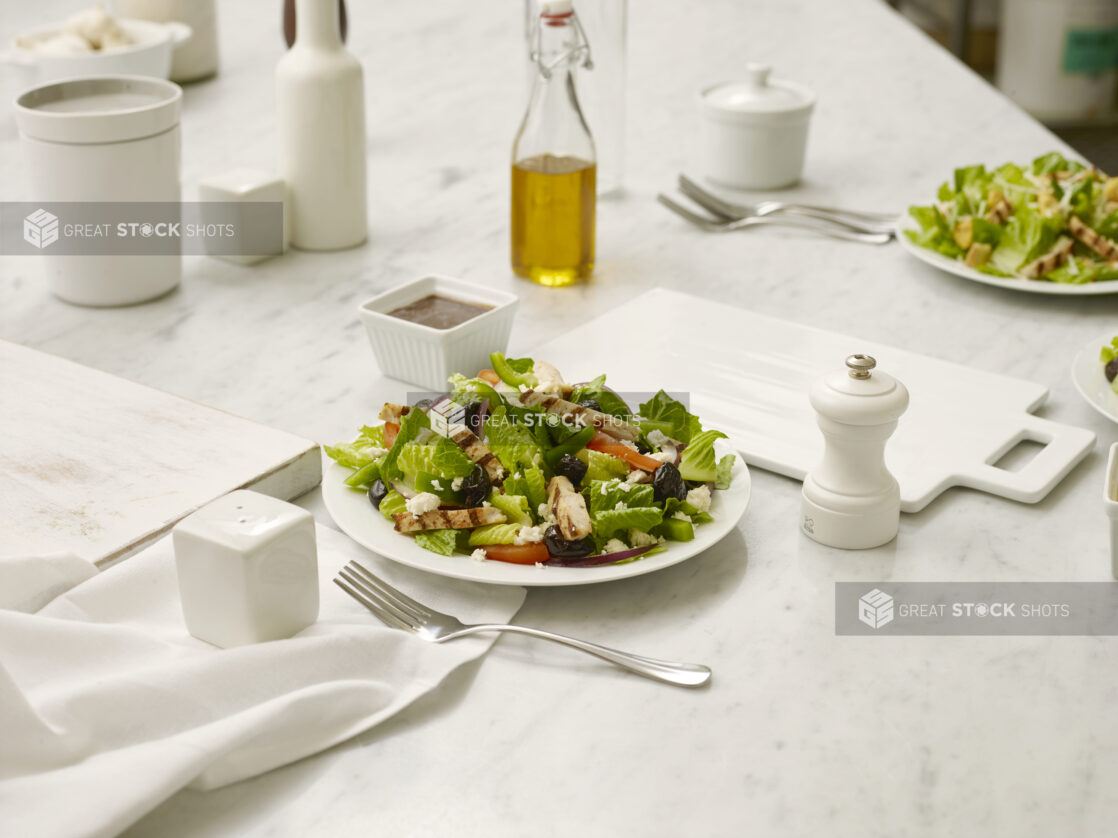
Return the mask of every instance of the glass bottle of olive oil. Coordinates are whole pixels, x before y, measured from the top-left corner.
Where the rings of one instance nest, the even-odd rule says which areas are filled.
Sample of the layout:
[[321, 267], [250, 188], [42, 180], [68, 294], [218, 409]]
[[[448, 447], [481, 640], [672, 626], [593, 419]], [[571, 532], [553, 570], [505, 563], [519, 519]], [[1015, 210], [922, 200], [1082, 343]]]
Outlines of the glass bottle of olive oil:
[[511, 186], [511, 262], [515, 274], [547, 286], [565, 286], [590, 277], [594, 265], [595, 235], [596, 168], [594, 144], [579, 105], [572, 71], [579, 62], [590, 68], [590, 51], [569, 0], [541, 0], [539, 16], [532, 33], [532, 59], [536, 69], [529, 105], [513, 146]]

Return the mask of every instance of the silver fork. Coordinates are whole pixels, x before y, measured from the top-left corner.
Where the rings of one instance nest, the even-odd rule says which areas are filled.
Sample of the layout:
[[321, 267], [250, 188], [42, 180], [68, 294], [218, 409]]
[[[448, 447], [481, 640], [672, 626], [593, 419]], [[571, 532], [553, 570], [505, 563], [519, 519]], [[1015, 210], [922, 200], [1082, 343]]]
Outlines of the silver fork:
[[729, 220], [755, 216], [762, 217], [773, 215], [808, 217], [831, 222], [863, 232], [896, 234], [897, 218], [895, 214], [885, 214], [778, 201], [764, 201], [752, 206], [732, 203], [719, 197], [684, 175], [680, 175], [678, 179], [680, 190], [694, 201], [713, 213]]
[[703, 216], [690, 210], [663, 194], [658, 194], [658, 201], [672, 211], [694, 224], [706, 230], [714, 232], [730, 232], [756, 226], [772, 226], [809, 231], [833, 238], [867, 244], [885, 244], [892, 240], [892, 234], [862, 232], [856, 231], [847, 227], [810, 218], [780, 215], [754, 216], [722, 221]]
[[350, 561], [333, 581], [348, 594], [367, 608], [388, 626], [409, 631], [430, 642], [439, 643], [479, 632], [496, 631], [509, 631], [549, 640], [578, 649], [655, 680], [688, 687], [700, 686], [710, 680], [712, 673], [709, 667], [697, 664], [665, 661], [624, 652], [562, 635], [512, 624], [464, 624], [454, 617], [422, 604], [377, 577], [357, 561]]

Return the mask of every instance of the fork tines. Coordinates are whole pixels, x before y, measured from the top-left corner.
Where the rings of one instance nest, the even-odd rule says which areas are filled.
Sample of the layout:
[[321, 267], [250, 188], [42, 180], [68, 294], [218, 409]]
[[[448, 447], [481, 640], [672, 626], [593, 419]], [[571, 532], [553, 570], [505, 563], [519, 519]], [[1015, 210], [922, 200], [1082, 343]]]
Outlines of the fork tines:
[[426, 608], [402, 592], [377, 577], [357, 561], [350, 561], [333, 581], [348, 594], [366, 607], [387, 625], [415, 632], [431, 614]]

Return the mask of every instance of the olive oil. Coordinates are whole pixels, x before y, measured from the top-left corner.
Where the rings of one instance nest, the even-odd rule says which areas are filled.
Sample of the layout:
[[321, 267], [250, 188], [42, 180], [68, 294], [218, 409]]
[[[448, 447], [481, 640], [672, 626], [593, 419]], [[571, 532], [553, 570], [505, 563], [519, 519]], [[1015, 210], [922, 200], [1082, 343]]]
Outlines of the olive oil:
[[517, 275], [547, 286], [564, 286], [589, 278], [594, 266], [595, 238], [596, 164], [576, 157], [543, 154], [515, 162], [512, 168], [511, 257], [513, 270]]

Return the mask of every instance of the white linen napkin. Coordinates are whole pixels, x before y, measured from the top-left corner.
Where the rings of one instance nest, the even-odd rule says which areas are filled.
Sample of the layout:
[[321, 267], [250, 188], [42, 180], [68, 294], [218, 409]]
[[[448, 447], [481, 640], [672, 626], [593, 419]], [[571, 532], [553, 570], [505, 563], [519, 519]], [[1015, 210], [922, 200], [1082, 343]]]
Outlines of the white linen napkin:
[[[438, 645], [387, 627], [330, 581], [347, 561], [355, 559], [417, 598], [470, 622], [507, 621], [524, 603], [524, 588], [485, 585], [436, 577], [380, 559], [331, 529], [318, 527], [321, 608], [319, 622], [290, 639], [222, 650], [190, 637], [183, 623], [170, 537], [79, 585], [34, 614], [0, 610], [0, 820], [4, 834], [22, 836], [115, 836], [182, 787], [213, 788], [253, 776], [335, 745], [379, 723], [438, 685], [454, 668], [487, 652], [497, 635], [477, 635]], [[55, 584], [53, 574], [44, 572], [46, 584]]]
[[0, 557], [0, 608], [28, 612], [36, 612], [56, 597], [80, 583], [96, 575], [97, 569], [92, 563], [70, 553], [54, 553], [43, 555], [17, 555]]

